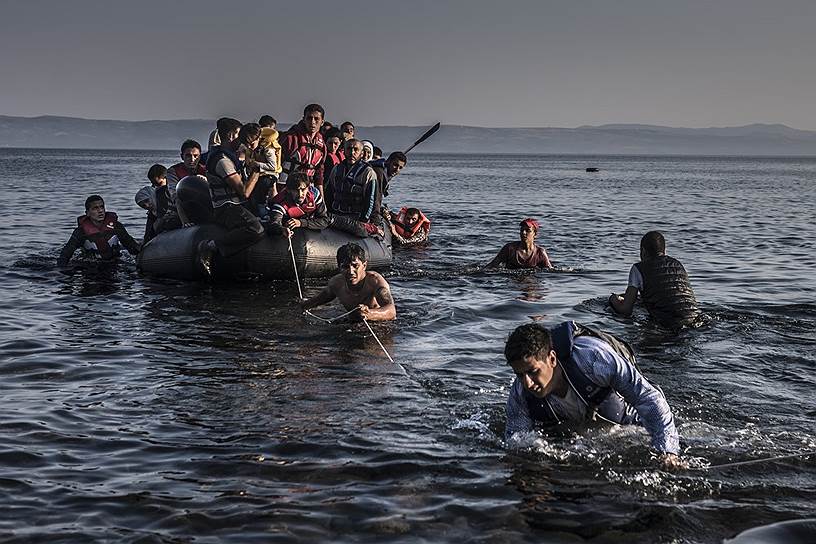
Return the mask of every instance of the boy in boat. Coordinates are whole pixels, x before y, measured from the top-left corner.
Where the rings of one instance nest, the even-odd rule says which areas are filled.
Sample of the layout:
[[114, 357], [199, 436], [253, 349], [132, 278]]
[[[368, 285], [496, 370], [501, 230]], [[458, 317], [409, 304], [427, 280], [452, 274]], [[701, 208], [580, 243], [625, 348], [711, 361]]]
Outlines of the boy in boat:
[[159, 231], [156, 227], [157, 223], [160, 218], [164, 218], [170, 207], [171, 197], [167, 181], [167, 170], [163, 165], [157, 164], [153, 164], [148, 171], [147, 176], [152, 186], [143, 188], [136, 194], [136, 201], [138, 205], [148, 211], [143, 240], [143, 244], [154, 238]]
[[396, 319], [396, 311], [389, 284], [379, 273], [367, 270], [367, 258], [365, 250], [358, 244], [351, 242], [339, 248], [337, 252], [337, 261], [340, 273], [331, 278], [325, 288], [317, 296], [301, 301], [302, 309], [307, 310], [327, 303], [337, 298], [347, 310], [357, 309], [353, 317], [370, 321], [383, 321]]
[[386, 209], [383, 213], [384, 217], [388, 220], [392, 236], [392, 243], [403, 246], [408, 246], [424, 244], [428, 241], [430, 226], [430, 220], [417, 208], [409, 208], [403, 207], [395, 217]]
[[613, 293], [609, 298], [609, 304], [615, 312], [627, 316], [631, 314], [639, 293], [648, 312], [661, 326], [671, 329], [676, 329], [693, 324], [699, 317], [700, 313], [697, 307], [696, 299], [690, 284], [687, 272], [678, 260], [665, 254], [665, 237], [658, 231], [650, 231], [643, 236], [640, 245], [640, 262], [633, 265], [630, 271], [627, 289], [623, 295]]
[[510, 443], [516, 433], [533, 431], [537, 427], [552, 427], [564, 424], [582, 424], [599, 420], [614, 424], [643, 426], [651, 436], [651, 447], [660, 454], [660, 460], [665, 468], [684, 468], [685, 464], [678, 456], [679, 439], [671, 410], [662, 392], [647, 381], [635, 365], [635, 356], [629, 345], [609, 334], [568, 321], [550, 329], [536, 323], [519, 326], [508, 337], [505, 347], [506, 361], [516, 375], [507, 399], [505, 439]]
[[535, 239], [539, 229], [539, 224], [535, 219], [527, 218], [520, 222], [520, 242], [508, 242], [485, 268], [496, 268], [503, 263], [508, 269], [541, 268], [549, 269], [553, 268], [547, 253], [545, 249], [535, 244]]
[[268, 231], [272, 234], [291, 237], [295, 228], [305, 228], [313, 230], [321, 230], [328, 227], [329, 219], [326, 207], [321, 194], [317, 187], [310, 184], [308, 176], [302, 172], [295, 172], [287, 178], [285, 188], [272, 199], [270, 209], [270, 217]]
[[133, 255], [139, 254], [140, 246], [128, 233], [125, 228], [119, 221], [115, 213], [106, 211], [104, 201], [100, 195], [90, 195], [85, 202], [85, 214], [77, 218], [78, 225], [61, 251], [57, 264], [61, 267], [66, 266], [76, 250], [81, 248], [86, 255], [105, 261], [111, 261], [117, 258], [122, 246]]

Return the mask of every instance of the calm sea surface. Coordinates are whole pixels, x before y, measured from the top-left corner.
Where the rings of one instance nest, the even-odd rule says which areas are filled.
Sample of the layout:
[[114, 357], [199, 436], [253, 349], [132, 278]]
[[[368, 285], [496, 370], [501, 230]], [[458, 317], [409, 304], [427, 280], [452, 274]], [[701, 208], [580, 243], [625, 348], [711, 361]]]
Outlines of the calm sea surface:
[[[142, 237], [145, 213], [132, 202], [152, 162], [175, 163], [173, 152], [0, 150], [2, 237], [0, 267], [0, 540], [15, 542], [284, 542], [299, 541], [386, 542], [718, 542], [752, 526], [813, 515], [816, 498], [816, 458], [669, 474], [653, 468], [644, 432], [634, 428], [596, 429], [530, 440], [527, 449], [508, 450], [503, 442], [504, 404], [512, 376], [501, 355], [505, 337], [516, 326], [534, 319], [550, 324], [571, 319], [601, 327], [633, 343], [645, 374], [663, 388], [676, 415], [685, 456], [697, 467], [816, 450], [816, 278], [816, 159], [415, 155], [393, 185], [390, 206], [419, 205], [434, 222], [429, 248], [398, 252], [388, 278], [397, 302], [399, 319], [374, 330], [408, 375], [386, 359], [363, 325], [324, 325], [300, 315], [292, 283], [195, 284], [139, 277], [129, 255], [116, 267], [79, 267], [60, 273], [54, 263], [90, 193], [100, 193], [134, 236]], [[652, 228], [665, 232], [669, 253], [684, 262], [709, 323], [675, 337], [651, 328], [641, 309], [632, 320], [612, 316], [604, 305], [610, 292], [624, 290], [641, 235]], [[576, 272], [483, 272], [480, 267], [517, 234], [517, 222], [528, 215], [542, 221], [540, 240], [556, 264]], [[309, 279], [306, 294], [315, 294], [323, 282]], [[342, 313], [332, 305], [322, 315]]]

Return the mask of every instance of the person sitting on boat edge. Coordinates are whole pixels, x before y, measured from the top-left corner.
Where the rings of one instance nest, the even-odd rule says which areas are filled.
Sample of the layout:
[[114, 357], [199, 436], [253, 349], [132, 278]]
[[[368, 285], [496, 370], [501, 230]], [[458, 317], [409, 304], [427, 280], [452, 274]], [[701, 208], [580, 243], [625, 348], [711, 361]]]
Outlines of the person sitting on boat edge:
[[[223, 227], [227, 231], [216, 240], [203, 240], [198, 247], [198, 261], [204, 272], [208, 277], [212, 275], [212, 260], [217, 252], [224, 257], [229, 257], [249, 247], [264, 237], [265, 231], [258, 218], [243, 206], [247, 194], [252, 188], [245, 184], [247, 174], [243, 164], [238, 158], [237, 151], [242, 142], [239, 138], [242, 126], [238, 120], [224, 117], [218, 120], [217, 124], [219, 137], [222, 144], [213, 147], [208, 156], [207, 176], [213, 208], [213, 222]], [[257, 144], [258, 135], [246, 135], [244, 144]]]
[[418, 208], [408, 207], [402, 207], [395, 217], [387, 210], [382, 213], [388, 222], [392, 235], [393, 244], [404, 246], [418, 245], [428, 241], [431, 222]]
[[272, 234], [290, 237], [295, 228], [304, 228], [314, 230], [321, 230], [329, 226], [329, 218], [325, 204], [318, 188], [310, 183], [308, 176], [302, 172], [295, 172], [287, 178], [285, 189], [276, 195], [272, 200], [270, 208], [268, 231]]
[[155, 234], [176, 229], [183, 227], [181, 222], [176, 203], [176, 193], [178, 182], [185, 177], [197, 175], [206, 177], [206, 169], [202, 161], [202, 151], [201, 146], [196, 140], [188, 139], [181, 144], [180, 155], [183, 161], [173, 165], [167, 169], [167, 185], [169, 200], [166, 212], [158, 217], [154, 226]]
[[380, 185], [383, 197], [387, 197], [390, 183], [393, 178], [397, 176], [407, 163], [407, 157], [402, 151], [395, 151], [390, 154], [387, 159], [372, 160], [368, 163], [374, 170], [377, 175], [378, 181]]
[[503, 264], [509, 269], [536, 268], [544, 268], [549, 269], [553, 268], [546, 250], [542, 247], [535, 244], [535, 239], [539, 230], [539, 223], [534, 219], [528, 218], [520, 221], [520, 242], [510, 242], [504, 245], [496, 257], [486, 265], [486, 268], [494, 268]]
[[345, 159], [334, 168], [326, 185], [324, 196], [332, 219], [330, 227], [347, 232], [359, 237], [364, 237], [372, 235], [383, 236], [383, 230], [381, 226], [381, 195], [374, 170], [362, 159], [362, 141], [355, 139], [351, 139], [346, 142]]
[[388, 282], [379, 273], [367, 270], [368, 259], [364, 248], [351, 241], [337, 250], [337, 262], [340, 272], [329, 280], [327, 285], [318, 295], [301, 301], [301, 307], [306, 310], [328, 303], [337, 298], [346, 310], [350, 311], [356, 308], [357, 310], [352, 316], [358, 320], [379, 321], [392, 320], [396, 318], [396, 310]]
[[516, 375], [510, 390], [506, 406], [506, 422], [505, 439], [512, 444], [516, 433], [533, 431], [537, 427], [550, 427], [562, 424], [579, 424], [600, 420], [616, 424], [644, 426], [651, 437], [651, 447], [660, 454], [660, 460], [665, 468], [683, 468], [685, 464], [679, 459], [679, 438], [671, 409], [660, 389], [650, 384], [637, 368], [634, 353], [626, 343], [607, 333], [569, 321], [549, 329], [535, 322], [517, 327], [509, 336], [504, 349], [506, 361]]
[[90, 195], [85, 202], [85, 214], [77, 218], [77, 226], [62, 249], [57, 261], [58, 266], [65, 267], [77, 249], [82, 248], [83, 253], [87, 256], [105, 261], [111, 261], [117, 258], [123, 246], [132, 255], [137, 255], [140, 249], [140, 244], [130, 236], [126, 229], [119, 221], [115, 213], [106, 211], [103, 198], [99, 195]]
[[630, 270], [627, 289], [623, 295], [613, 293], [609, 298], [609, 304], [615, 312], [627, 316], [631, 314], [639, 292], [649, 315], [662, 326], [671, 329], [677, 329], [694, 324], [700, 316], [695, 296], [690, 284], [687, 272], [678, 260], [665, 254], [666, 245], [664, 235], [658, 231], [649, 231], [642, 237], [640, 244], [640, 261], [632, 266]]

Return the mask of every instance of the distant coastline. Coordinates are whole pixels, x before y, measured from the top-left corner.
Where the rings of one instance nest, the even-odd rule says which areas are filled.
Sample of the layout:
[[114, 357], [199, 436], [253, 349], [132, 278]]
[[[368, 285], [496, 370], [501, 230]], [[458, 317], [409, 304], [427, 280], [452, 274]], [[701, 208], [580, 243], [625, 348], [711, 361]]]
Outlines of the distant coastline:
[[[816, 131], [800, 130], [777, 124], [755, 124], [737, 127], [709, 128], [682, 128], [633, 124], [622, 124], [565, 128], [491, 128], [447, 124], [443, 123], [441, 130], [416, 151], [424, 153], [596, 155], [660, 155], [793, 157], [800, 156], [816, 156]], [[54, 116], [26, 117], [0, 116], [0, 148], [176, 150], [179, 143], [187, 138], [194, 138], [206, 144], [208, 134], [214, 126], [214, 120], [123, 121], [86, 119]], [[428, 126], [359, 126], [359, 136], [372, 140], [385, 150], [407, 148]]]

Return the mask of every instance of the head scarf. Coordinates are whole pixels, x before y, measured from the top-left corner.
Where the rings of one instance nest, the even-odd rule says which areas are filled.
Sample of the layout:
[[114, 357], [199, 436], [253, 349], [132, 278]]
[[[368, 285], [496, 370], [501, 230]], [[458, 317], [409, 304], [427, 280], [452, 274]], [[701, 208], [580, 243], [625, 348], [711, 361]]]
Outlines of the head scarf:
[[520, 227], [526, 225], [530, 227], [537, 233], [540, 227], [540, 226], [537, 220], [531, 218], [527, 218], [523, 220], [522, 220], [520, 224]]

